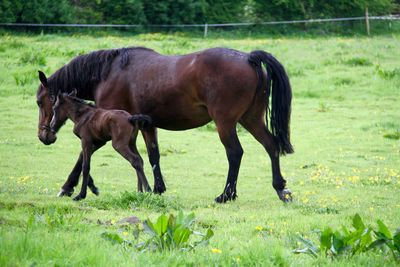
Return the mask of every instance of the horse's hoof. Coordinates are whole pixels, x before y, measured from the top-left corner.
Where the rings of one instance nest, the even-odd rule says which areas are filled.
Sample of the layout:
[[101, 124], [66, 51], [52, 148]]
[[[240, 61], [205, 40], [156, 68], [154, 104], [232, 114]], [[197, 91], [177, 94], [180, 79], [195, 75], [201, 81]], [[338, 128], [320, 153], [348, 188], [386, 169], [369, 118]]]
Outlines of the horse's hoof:
[[222, 194], [216, 198], [215, 197], [215, 202], [220, 203], [226, 203], [228, 201], [235, 200], [237, 197], [236, 193], [229, 194], [225, 193]]
[[72, 199], [75, 201], [81, 201], [79, 200], [85, 199], [86, 196], [84, 196], [80, 194], [79, 194]]
[[89, 188], [93, 194], [95, 194], [97, 196], [100, 194], [99, 189], [97, 187], [93, 186], [94, 187], [89, 187]]
[[74, 191], [75, 190], [70, 191], [64, 190], [66, 189], [61, 189], [59, 193], [58, 192], [57, 197], [62, 197], [64, 196], [71, 197]]
[[154, 188], [153, 193], [158, 194], [160, 195], [166, 191], [166, 189], [165, 185], [160, 185], [162, 186], [158, 185], [154, 185]]
[[293, 198], [292, 199], [292, 194], [290, 190], [286, 188], [287, 189], [279, 190], [278, 189], [277, 193], [280, 199], [281, 200], [286, 203], [291, 202], [292, 202]]

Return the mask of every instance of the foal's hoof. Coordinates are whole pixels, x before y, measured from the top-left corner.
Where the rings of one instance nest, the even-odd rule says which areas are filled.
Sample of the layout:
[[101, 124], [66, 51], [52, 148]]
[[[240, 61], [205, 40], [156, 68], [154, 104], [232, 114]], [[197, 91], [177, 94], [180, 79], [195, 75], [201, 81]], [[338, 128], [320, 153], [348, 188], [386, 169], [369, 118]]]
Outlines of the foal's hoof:
[[59, 193], [58, 192], [57, 197], [62, 197], [64, 196], [71, 197], [74, 191], [75, 190], [68, 191], [64, 189], [61, 189]]
[[86, 198], [86, 196], [84, 195], [79, 194], [72, 199], [75, 201], [79, 201]]
[[93, 194], [95, 194], [97, 196], [100, 194], [99, 189], [95, 186], [89, 186], [89, 188]]
[[277, 193], [280, 199], [281, 200], [286, 203], [291, 202], [292, 202], [293, 198], [292, 200], [292, 194], [290, 190], [288, 189], [284, 189], [282, 190], [278, 190]]
[[226, 194], [228, 193], [224, 193], [222, 194], [216, 198], [215, 197], [215, 202], [220, 203], [226, 203], [226, 202], [231, 200], [235, 200], [237, 197], [236, 193]]

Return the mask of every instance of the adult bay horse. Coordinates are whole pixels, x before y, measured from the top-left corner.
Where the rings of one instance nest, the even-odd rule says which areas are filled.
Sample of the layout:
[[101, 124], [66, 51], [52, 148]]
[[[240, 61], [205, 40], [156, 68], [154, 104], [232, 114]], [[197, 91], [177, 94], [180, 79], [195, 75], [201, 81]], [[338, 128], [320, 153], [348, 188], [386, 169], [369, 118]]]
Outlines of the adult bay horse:
[[[220, 139], [226, 150], [229, 166], [226, 184], [222, 194], [214, 200], [220, 203], [236, 199], [236, 184], [243, 151], [236, 132], [237, 123], [241, 124], [263, 145], [271, 160], [272, 168], [273, 186], [282, 201], [290, 201], [292, 192], [285, 188], [286, 182], [280, 171], [279, 156], [294, 152], [290, 140], [291, 87], [285, 69], [275, 57], [265, 51], [255, 51], [247, 53], [225, 48], [213, 48], [187, 55], [173, 56], [162, 55], [150, 49], [139, 47], [132, 47], [109, 50], [102, 50], [79, 56], [58, 70], [47, 79], [43, 72], [39, 72], [40, 83], [37, 93], [37, 101], [39, 108], [39, 122], [38, 137], [46, 146], [56, 141], [56, 134], [48, 127], [53, 114], [52, 102], [59, 91], [69, 92], [77, 88], [77, 97], [95, 101], [96, 106], [106, 109], [121, 109], [133, 114], [146, 114], [152, 118], [154, 127], [142, 130], [154, 176], [154, 192], [161, 194], [166, 190], [159, 163], [159, 154], [156, 127], [171, 130], [184, 130], [198, 127], [206, 124], [212, 120], [215, 122]], [[72, 191], [77, 184], [81, 170], [81, 156], [77, 162], [60, 193]], [[271, 107], [268, 106], [271, 93]]]

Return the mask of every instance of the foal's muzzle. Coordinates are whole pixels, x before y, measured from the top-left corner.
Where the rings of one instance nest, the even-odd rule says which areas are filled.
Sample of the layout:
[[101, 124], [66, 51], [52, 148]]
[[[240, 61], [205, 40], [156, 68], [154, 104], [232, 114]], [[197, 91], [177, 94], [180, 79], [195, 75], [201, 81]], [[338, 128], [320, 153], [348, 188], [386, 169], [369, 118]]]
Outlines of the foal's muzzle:
[[55, 132], [50, 129], [50, 127], [46, 126], [44, 127], [40, 127], [39, 130], [38, 137], [41, 142], [46, 145], [48, 145], [53, 144], [56, 140], [57, 138]]

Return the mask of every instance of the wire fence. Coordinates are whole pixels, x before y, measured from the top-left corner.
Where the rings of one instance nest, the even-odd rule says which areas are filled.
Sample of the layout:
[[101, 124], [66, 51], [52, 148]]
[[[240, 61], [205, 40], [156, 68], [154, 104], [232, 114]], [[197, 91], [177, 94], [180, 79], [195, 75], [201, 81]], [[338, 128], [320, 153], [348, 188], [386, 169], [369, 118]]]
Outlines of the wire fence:
[[371, 16], [368, 15], [368, 10], [366, 10], [365, 16], [357, 17], [337, 18], [315, 19], [282, 21], [252, 22], [228, 23], [224, 23], [184, 24], [148, 24], [144, 25], [140, 24], [51, 24], [43, 23], [45, 24], [35, 23], [0, 23], [0, 26], [7, 27], [55, 27], [78, 28], [145, 28], [143, 27], [152, 28], [204, 28], [204, 37], [207, 36], [209, 28], [238, 27], [262, 25], [273, 25], [296, 24], [305, 24], [322, 23], [333, 22], [356, 21], [365, 21], [367, 34], [369, 34], [369, 20], [386, 20], [393, 21], [400, 20], [400, 15]]

